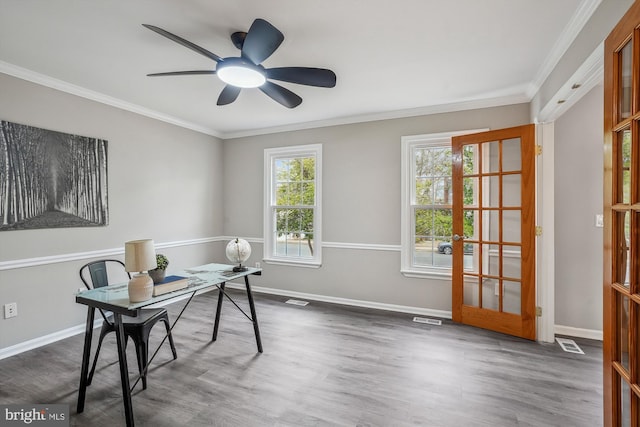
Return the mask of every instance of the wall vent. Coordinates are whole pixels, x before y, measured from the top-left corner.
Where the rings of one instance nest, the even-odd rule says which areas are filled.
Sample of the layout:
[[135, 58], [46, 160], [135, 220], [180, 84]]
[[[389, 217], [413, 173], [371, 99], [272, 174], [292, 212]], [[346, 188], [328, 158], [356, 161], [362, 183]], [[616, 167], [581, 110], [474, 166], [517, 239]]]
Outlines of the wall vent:
[[293, 305], [301, 306], [305, 306], [309, 303], [306, 301], [292, 299], [288, 299], [290, 300], [285, 301], [285, 303]]
[[560, 338], [556, 337], [556, 340], [562, 349], [566, 352], [580, 354], [584, 354], [580, 347], [576, 344], [574, 340], [564, 338]]
[[413, 320], [414, 322], [440, 326], [442, 323], [442, 321], [438, 319], [434, 319], [421, 317], [414, 317]]

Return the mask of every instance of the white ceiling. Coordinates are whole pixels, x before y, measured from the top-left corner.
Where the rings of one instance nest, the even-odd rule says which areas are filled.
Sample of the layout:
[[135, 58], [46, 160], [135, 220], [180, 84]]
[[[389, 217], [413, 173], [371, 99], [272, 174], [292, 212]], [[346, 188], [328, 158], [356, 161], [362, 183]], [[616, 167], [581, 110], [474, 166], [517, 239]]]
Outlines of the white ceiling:
[[[404, 116], [476, 106], [506, 104], [529, 101], [601, 0], [333, 0], [313, 1], [291, 0], [89, 0], [0, 0], [0, 71], [218, 136], [230, 137], [328, 124]], [[234, 104], [218, 107], [215, 102], [224, 84], [215, 76], [145, 77], [147, 73], [216, 67], [214, 62], [143, 27], [141, 23], [157, 25], [221, 56], [238, 56], [228, 36], [235, 31], [246, 31], [256, 17], [267, 20], [284, 33], [285, 40], [275, 53], [262, 64], [266, 67], [301, 66], [329, 68], [337, 74], [337, 86], [330, 89], [281, 83], [304, 98], [301, 106], [288, 110], [256, 89], [244, 89]]]

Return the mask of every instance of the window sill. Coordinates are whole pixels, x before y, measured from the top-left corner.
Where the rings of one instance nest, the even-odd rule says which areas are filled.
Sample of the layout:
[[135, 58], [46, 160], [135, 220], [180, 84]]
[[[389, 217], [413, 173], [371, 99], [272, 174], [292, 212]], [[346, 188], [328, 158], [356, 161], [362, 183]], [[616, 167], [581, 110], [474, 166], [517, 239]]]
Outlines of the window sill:
[[449, 271], [444, 272], [436, 271], [414, 270], [406, 269], [402, 269], [401, 274], [409, 278], [417, 278], [424, 279], [424, 278], [441, 280], [452, 281], [452, 273]]
[[321, 262], [314, 261], [308, 260], [310, 261], [304, 261], [277, 259], [263, 259], [264, 264], [268, 264], [286, 266], [308, 268], [319, 268], [322, 266]]

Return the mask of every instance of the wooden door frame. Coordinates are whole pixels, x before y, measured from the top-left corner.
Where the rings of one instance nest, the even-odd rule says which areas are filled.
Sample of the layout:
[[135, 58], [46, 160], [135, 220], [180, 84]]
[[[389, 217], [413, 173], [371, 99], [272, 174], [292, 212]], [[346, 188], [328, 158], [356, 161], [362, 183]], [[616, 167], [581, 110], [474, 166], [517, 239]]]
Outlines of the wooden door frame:
[[[640, 31], [637, 26], [640, 22], [640, 2], [636, 1], [631, 7], [605, 40], [604, 61], [604, 184], [603, 210], [604, 218], [603, 253], [603, 394], [604, 426], [609, 427], [620, 425], [619, 410], [621, 403], [620, 385], [614, 381], [619, 376], [613, 362], [619, 359], [618, 350], [619, 344], [617, 336], [617, 310], [614, 306], [617, 302], [617, 296], [623, 292], [614, 288], [613, 268], [617, 265], [614, 235], [614, 199], [617, 186], [614, 170], [615, 154], [614, 135], [623, 128], [629, 126], [633, 135], [632, 140], [635, 146], [632, 150], [631, 168], [637, 168], [638, 156], [637, 150], [639, 109], [638, 101], [639, 85]], [[632, 101], [630, 118], [617, 121], [618, 115], [617, 94], [619, 81], [618, 76], [618, 56], [616, 52], [628, 41], [633, 33], [632, 88]], [[636, 366], [638, 356], [637, 351], [636, 335], [629, 333], [630, 354], [630, 383], [634, 384], [637, 380]], [[631, 423], [637, 423], [640, 418], [637, 407], [631, 404]], [[636, 202], [633, 187], [630, 203]], [[634, 292], [635, 284], [630, 282], [630, 292]], [[633, 315], [637, 308], [631, 310], [632, 316], [631, 324], [635, 323]], [[631, 209], [628, 214], [633, 215], [637, 210]], [[637, 236], [633, 236], [631, 241], [632, 245]], [[638, 303], [630, 301], [630, 306]], [[637, 325], [633, 331], [637, 333]], [[632, 257], [635, 251], [631, 249]]]

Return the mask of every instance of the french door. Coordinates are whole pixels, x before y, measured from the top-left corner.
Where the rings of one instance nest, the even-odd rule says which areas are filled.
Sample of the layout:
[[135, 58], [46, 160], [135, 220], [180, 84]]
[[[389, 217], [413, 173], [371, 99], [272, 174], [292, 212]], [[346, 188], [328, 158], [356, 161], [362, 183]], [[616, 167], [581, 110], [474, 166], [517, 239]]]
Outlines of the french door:
[[535, 126], [531, 124], [512, 128], [452, 137], [453, 179], [453, 268], [452, 316], [454, 321], [529, 339], [536, 339], [535, 277]]
[[603, 385], [605, 426], [640, 426], [640, 354], [638, 325], [640, 318], [640, 80], [640, 3], [636, 1], [606, 39], [604, 55], [604, 211], [604, 239], [603, 348], [604, 378]]

